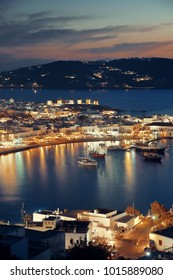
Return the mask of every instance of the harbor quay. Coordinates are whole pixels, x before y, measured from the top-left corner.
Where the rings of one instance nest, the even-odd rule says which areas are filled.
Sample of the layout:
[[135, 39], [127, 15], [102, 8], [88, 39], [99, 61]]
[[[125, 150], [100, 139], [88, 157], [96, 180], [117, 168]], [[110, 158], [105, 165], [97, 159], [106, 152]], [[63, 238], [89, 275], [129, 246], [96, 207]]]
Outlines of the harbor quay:
[[[70, 211], [66, 210], [44, 210], [28, 213], [23, 206], [21, 210], [22, 224], [12, 224], [8, 222], [1, 222], [0, 229], [0, 248], [3, 253], [1, 258], [12, 259], [74, 259], [74, 250], [82, 250], [84, 259], [86, 250], [94, 250], [99, 248], [100, 256], [104, 259], [132, 259], [149, 258], [156, 251], [165, 258], [172, 258], [173, 213], [172, 209], [167, 210], [159, 204], [149, 207], [151, 212], [145, 216], [132, 206], [127, 205], [127, 208], [122, 210], [98, 208], [89, 210], [83, 209]], [[115, 149], [127, 150], [131, 148], [150, 151], [161, 149], [158, 140], [163, 143], [161, 148], [165, 149], [164, 140], [168, 138], [173, 138], [173, 116], [163, 115], [143, 116], [125, 115], [121, 111], [96, 104], [58, 104], [50, 103], [16, 102], [12, 99], [8, 101], [1, 100], [0, 131], [0, 156], [21, 151], [47, 146], [83, 142], [99, 142], [98, 146], [102, 146], [111, 151]], [[155, 160], [155, 156], [148, 159]], [[93, 254], [89, 257], [92, 259]]]
[[77, 104], [52, 102], [50, 101], [46, 103], [22, 102], [16, 102], [12, 99], [8, 100], [10, 101], [0, 100], [0, 106], [1, 110], [0, 119], [0, 155], [7, 154], [13, 152], [21, 151], [42, 146], [91, 141], [120, 141], [123, 146], [129, 147], [137, 143], [143, 143], [150, 142], [160, 139], [173, 138], [173, 116], [165, 115], [141, 116], [125, 115], [119, 110], [111, 108], [106, 106], [102, 106], [95, 102], [93, 106], [88, 100], [86, 104], [81, 104], [78, 102]]

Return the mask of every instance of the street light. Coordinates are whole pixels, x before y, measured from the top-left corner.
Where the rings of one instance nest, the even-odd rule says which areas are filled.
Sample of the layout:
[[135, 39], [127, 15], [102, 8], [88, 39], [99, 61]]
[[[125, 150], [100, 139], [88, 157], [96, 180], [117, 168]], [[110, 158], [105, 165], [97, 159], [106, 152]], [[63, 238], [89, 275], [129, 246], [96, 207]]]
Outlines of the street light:
[[148, 257], [152, 256], [151, 255], [151, 252], [150, 251], [146, 251], [145, 255]]

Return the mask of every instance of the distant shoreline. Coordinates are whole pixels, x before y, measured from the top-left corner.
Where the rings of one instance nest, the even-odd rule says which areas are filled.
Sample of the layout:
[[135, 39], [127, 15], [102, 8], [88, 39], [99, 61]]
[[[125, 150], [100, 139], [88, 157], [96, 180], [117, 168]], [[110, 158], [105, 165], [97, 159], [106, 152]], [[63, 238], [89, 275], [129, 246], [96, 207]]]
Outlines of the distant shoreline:
[[[92, 89], [89, 87], [79, 87], [75, 88], [65, 87], [39, 87], [35, 88], [30, 86], [24, 86], [22, 87], [19, 85], [14, 86], [16, 85], [10, 86], [12, 85], [2, 86], [1, 84], [0, 89], [22, 89], [41, 90], [73, 90], [77, 91], [84, 90], [90, 91], [91, 90], [103, 90], [103, 89], [102, 87], [93, 87]], [[104, 88], [105, 91], [106, 90], [131, 90], [131, 89], [133, 90], [138, 89], [136, 90], [142, 89], [140, 90], [157, 89], [173, 89], [173, 87], [163, 87], [149, 86], [143, 87], [145, 86], [133, 86], [129, 87], [121, 86], [117, 87], [111, 86], [113, 87], [108, 87]]]
[[[52, 146], [66, 144], [80, 143], [87, 142], [97, 142], [102, 141], [104, 142], [109, 141], [113, 141], [118, 140], [116, 141], [126, 140], [130, 140], [130, 138], [124, 137], [120, 137], [115, 139], [115, 137], [106, 137], [102, 138], [96, 137], [98, 138], [93, 137], [91, 138], [73, 139], [67, 140], [69, 139], [65, 139], [53, 141], [49, 143], [35, 144], [24, 146], [9, 148], [5, 150], [0, 149], [0, 156], [19, 152], [36, 148], [44, 147], [48, 146]], [[159, 139], [156, 139], [148, 141], [147, 142], [163, 140], [162, 138], [157, 138]], [[172, 137], [166, 137], [164, 140], [170, 139], [173, 139]]]
[[0, 156], [18, 152], [28, 150], [35, 148], [39, 148], [42, 147], [58, 145], [65, 144], [79, 143], [88, 142], [109, 141], [113, 141], [116, 139], [112, 137], [107, 137], [105, 138], [90, 138], [74, 139], [70, 140], [66, 139], [55, 141], [54, 141], [50, 143], [35, 144], [31, 145], [17, 147], [5, 149], [5, 150], [0, 149]]

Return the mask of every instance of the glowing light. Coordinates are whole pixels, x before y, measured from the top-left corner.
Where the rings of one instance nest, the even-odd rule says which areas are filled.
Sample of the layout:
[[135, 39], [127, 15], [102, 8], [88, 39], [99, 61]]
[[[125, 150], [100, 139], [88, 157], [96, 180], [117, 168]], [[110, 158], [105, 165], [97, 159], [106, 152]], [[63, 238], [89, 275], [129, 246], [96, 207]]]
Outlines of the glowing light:
[[145, 255], [149, 257], [150, 255], [151, 257], [151, 252], [150, 251], [146, 251]]

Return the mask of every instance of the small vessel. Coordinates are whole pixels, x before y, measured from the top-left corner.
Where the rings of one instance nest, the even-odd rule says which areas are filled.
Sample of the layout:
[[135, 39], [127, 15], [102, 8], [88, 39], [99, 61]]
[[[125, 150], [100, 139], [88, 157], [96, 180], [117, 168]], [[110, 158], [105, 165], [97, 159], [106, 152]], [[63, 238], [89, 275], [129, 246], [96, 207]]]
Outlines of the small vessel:
[[162, 157], [163, 156], [155, 152], [144, 152], [143, 155], [143, 159], [145, 160], [152, 161], [161, 162]]
[[78, 164], [85, 166], [97, 166], [98, 164], [98, 162], [96, 160], [88, 158], [89, 157], [78, 157]]
[[107, 147], [107, 150], [120, 150], [120, 146], [112, 145], [111, 145]]
[[110, 145], [112, 146], [108, 146], [107, 149], [107, 150], [116, 151], [125, 151], [130, 148], [127, 148], [129, 147], [115, 145]]
[[167, 148], [167, 146], [160, 146], [155, 144], [149, 145], [145, 144], [141, 144], [139, 145], [135, 145], [134, 147], [136, 151], [145, 152], [152, 152], [160, 154], [163, 154], [164, 152]]
[[105, 158], [105, 153], [100, 153], [96, 151], [90, 151], [89, 154], [90, 154], [92, 158]]

